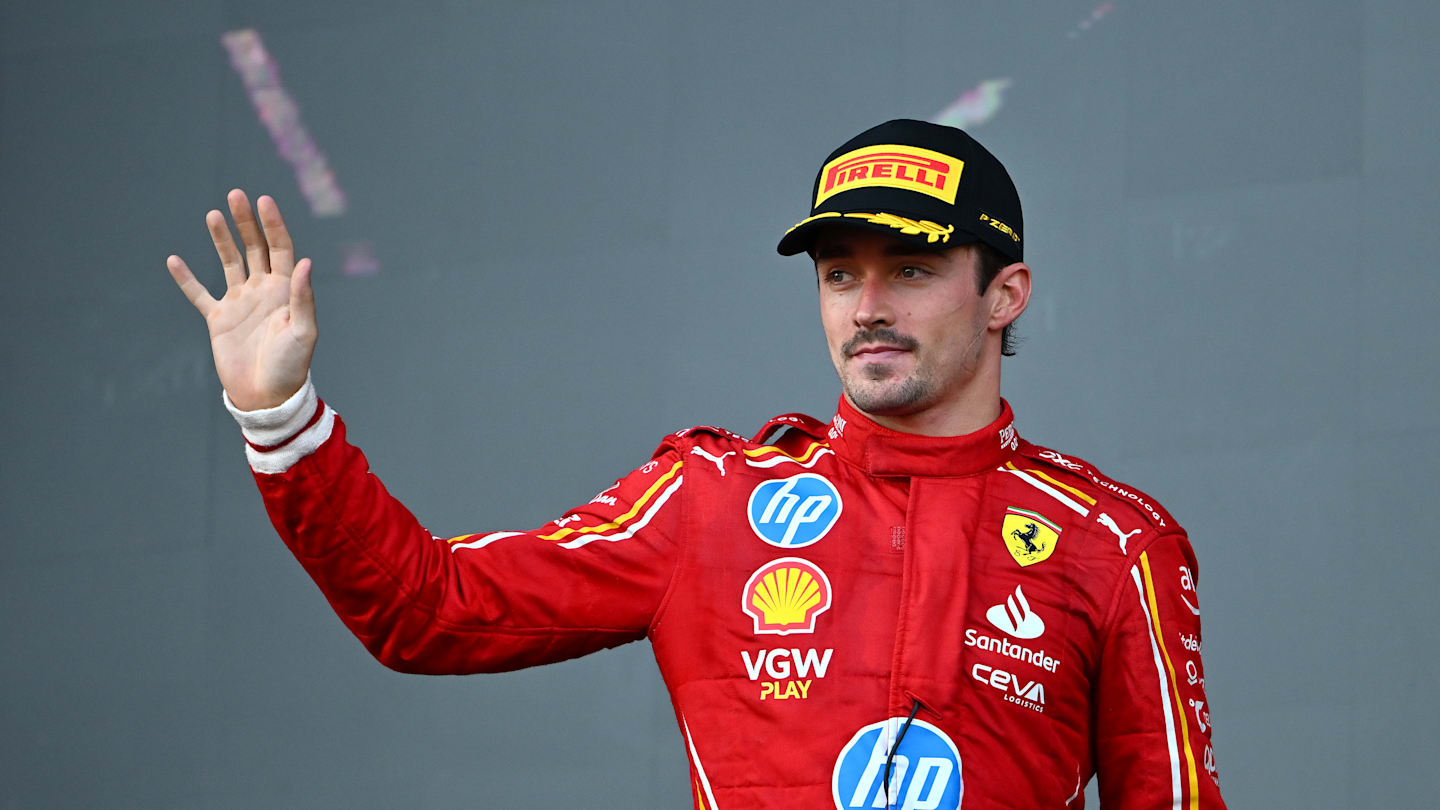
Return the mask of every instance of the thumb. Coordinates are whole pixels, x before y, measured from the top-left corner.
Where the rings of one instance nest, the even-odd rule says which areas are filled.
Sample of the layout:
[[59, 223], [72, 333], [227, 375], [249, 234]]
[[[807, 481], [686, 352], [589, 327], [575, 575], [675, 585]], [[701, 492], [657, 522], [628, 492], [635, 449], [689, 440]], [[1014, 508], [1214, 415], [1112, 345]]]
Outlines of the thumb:
[[316, 333], [316, 325], [314, 292], [311, 279], [313, 265], [310, 259], [306, 258], [296, 264], [291, 277], [289, 309], [292, 327], [303, 334], [312, 335]]

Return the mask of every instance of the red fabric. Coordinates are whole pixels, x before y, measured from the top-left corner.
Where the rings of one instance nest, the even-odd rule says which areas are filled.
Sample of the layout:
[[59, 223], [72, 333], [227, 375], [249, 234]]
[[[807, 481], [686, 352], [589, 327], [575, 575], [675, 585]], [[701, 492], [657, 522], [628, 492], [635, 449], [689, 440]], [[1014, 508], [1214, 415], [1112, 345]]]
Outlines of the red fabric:
[[[830, 426], [799, 415], [776, 418], [762, 433], [773, 446], [705, 427], [666, 437], [649, 462], [588, 503], [539, 528], [477, 546], [487, 535], [437, 539], [383, 488], [337, 418], [332, 438], [284, 474], [256, 476], [273, 523], [348, 627], [385, 665], [407, 672], [466, 673], [506, 670], [560, 660], [649, 636], [688, 747], [696, 808], [851, 807], [850, 785], [834, 785], [840, 752], [863, 727], [919, 709], [900, 754], [935, 728], [958, 749], [964, 807], [1080, 807], [1082, 785], [1098, 770], [1104, 807], [1223, 807], [1215, 779], [1203, 682], [1195, 559], [1183, 531], [1150, 497], [1100, 475], [1088, 464], [1030, 444], [1015, 434], [1008, 404], [997, 422], [969, 436], [937, 439], [894, 434], [842, 403]], [[756, 607], [751, 576], [777, 561], [793, 573], [818, 569], [828, 583], [828, 609], [814, 614], [811, 632]], [[825, 479], [841, 499], [834, 525], [811, 544], [777, 547], [760, 536], [784, 530], [782, 516], [819, 515], [820, 500], [789, 500], [776, 481], [806, 473]], [[905, 805], [905, 774], [895, 770], [894, 806], [926, 807], [919, 787]], [[1027, 541], [1050, 556], [1023, 566], [1009, 546]], [[800, 525], [795, 539], [808, 540], [825, 520]], [[761, 627], [791, 627], [785, 634], [757, 632]]]

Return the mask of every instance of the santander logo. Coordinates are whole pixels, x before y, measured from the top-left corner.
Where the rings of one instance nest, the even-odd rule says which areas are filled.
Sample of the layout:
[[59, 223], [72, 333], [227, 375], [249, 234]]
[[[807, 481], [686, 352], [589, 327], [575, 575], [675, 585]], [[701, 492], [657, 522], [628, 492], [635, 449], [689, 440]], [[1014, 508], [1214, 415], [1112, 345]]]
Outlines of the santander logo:
[[1005, 604], [991, 606], [986, 613], [987, 620], [997, 628], [1011, 636], [1022, 639], [1036, 639], [1044, 633], [1045, 623], [1036, 613], [1032, 612], [1022, 592], [1022, 586], [1017, 586], [1014, 593], [1007, 598]]

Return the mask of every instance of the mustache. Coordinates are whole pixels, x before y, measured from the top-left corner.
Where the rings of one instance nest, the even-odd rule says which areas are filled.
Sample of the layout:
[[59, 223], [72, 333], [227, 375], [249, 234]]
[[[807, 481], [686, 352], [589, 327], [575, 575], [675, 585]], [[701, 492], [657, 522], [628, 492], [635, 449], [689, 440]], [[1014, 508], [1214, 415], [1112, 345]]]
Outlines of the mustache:
[[852, 356], [862, 347], [876, 343], [894, 346], [911, 352], [918, 348], [918, 341], [895, 330], [887, 327], [881, 327], [873, 329], [862, 329], [853, 336], [842, 345], [842, 350], [846, 356]]

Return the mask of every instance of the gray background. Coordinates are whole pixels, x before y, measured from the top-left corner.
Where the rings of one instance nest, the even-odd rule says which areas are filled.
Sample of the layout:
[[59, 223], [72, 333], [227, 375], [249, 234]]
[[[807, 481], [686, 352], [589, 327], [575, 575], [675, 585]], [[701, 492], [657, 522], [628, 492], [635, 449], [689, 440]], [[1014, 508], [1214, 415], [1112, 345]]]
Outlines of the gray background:
[[[580, 502], [644, 459], [664, 431], [710, 422], [748, 433], [776, 412], [830, 413], [838, 390], [824, 350], [807, 262], [773, 254], [779, 233], [806, 213], [808, 187], [821, 157], [853, 133], [890, 116], [931, 117], [984, 79], [1012, 79], [994, 119], [972, 129], [1010, 168], [1022, 193], [1036, 293], [1004, 381], [1026, 437], [1077, 454], [1158, 497], [1190, 529], [1201, 561], [1209, 693], [1222, 781], [1231, 806], [1281, 808], [1427, 806], [1440, 716], [1432, 451], [1440, 452], [1436, 397], [1437, 114], [1439, 5], [1431, 1], [1119, 3], [1088, 28], [1095, 2], [663, 3], [102, 2], [9, 0], [0, 19], [0, 361], [4, 462], [0, 470], [0, 807], [688, 807], [683, 747], [647, 644], [517, 674], [460, 678], [407, 677], [384, 670], [347, 633], [271, 531], [218, 394], [202, 323], [162, 269], [168, 252], [184, 255], [214, 290], [222, 281], [201, 220], [232, 185], [277, 196], [303, 254], [315, 256], [321, 335], [314, 377], [389, 486], [438, 534], [533, 526]], [[256, 27], [350, 202], [343, 217], [312, 217], [219, 44], [223, 31]], [[370, 242], [379, 273], [345, 276], [342, 244]]]

